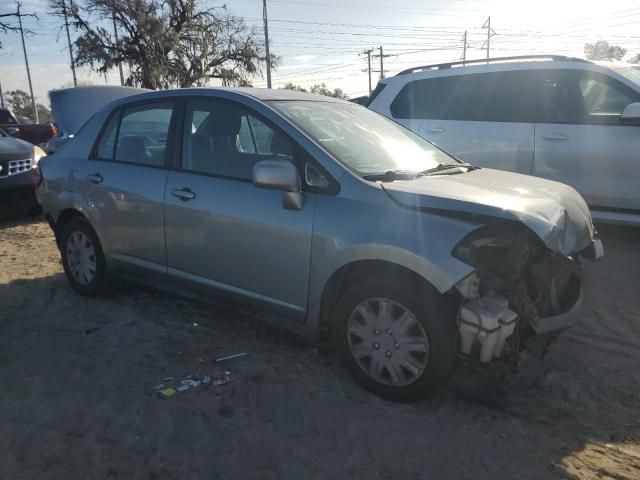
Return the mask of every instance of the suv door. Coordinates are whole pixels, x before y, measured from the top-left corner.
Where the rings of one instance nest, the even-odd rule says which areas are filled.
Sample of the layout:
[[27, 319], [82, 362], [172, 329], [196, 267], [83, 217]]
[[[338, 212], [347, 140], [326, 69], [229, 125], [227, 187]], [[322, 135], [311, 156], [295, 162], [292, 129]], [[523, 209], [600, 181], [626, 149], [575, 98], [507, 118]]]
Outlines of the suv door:
[[116, 110], [107, 121], [91, 156], [86, 163], [84, 174], [86, 179], [81, 186], [92, 219], [109, 260], [116, 266], [137, 266], [160, 271], [166, 271], [166, 261], [164, 239], [164, 191], [167, 175], [166, 165], [170, 158], [171, 144], [169, 135], [174, 109], [174, 102], [158, 101], [132, 105]]
[[538, 107], [536, 115], [534, 175], [562, 182], [574, 187], [593, 209], [617, 209], [640, 210], [640, 194], [637, 187], [637, 179], [640, 174], [640, 162], [637, 155], [640, 150], [640, 126], [620, 122], [620, 115], [628, 104], [640, 101], [640, 94], [612, 78], [605, 75], [584, 70], [541, 70], [532, 72], [533, 90]]
[[301, 152], [288, 137], [254, 112], [236, 102], [209, 98], [187, 100], [182, 131], [181, 160], [179, 170], [169, 173], [165, 198], [167, 258], [169, 274], [225, 293], [255, 300], [264, 306], [298, 319], [303, 319], [306, 312], [315, 194], [306, 193], [302, 210], [286, 210], [282, 204], [282, 192], [258, 188], [252, 184], [252, 168], [259, 160], [276, 159], [296, 161]]
[[395, 119], [420, 135], [432, 141], [453, 155], [474, 165], [530, 174], [533, 161], [534, 135], [533, 124], [529, 115], [529, 97], [525, 95], [528, 73], [521, 71], [502, 72], [441, 76], [410, 81], [403, 87], [390, 105], [390, 112]]

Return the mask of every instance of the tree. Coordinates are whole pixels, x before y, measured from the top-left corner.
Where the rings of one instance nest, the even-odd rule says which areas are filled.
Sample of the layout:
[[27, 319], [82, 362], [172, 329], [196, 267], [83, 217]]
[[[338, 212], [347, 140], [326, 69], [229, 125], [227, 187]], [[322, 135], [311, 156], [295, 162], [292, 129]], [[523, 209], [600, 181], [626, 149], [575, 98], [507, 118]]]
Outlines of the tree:
[[[15, 13], [10, 13], [0, 14], [0, 29], [0, 33], [15, 32], [19, 32], [20, 30], [18, 25], [7, 23], [10, 17], [18, 18], [17, 10]], [[33, 17], [37, 19], [37, 16], [34, 14], [20, 14], [21, 17]], [[33, 33], [32, 31], [23, 28], [24, 33]], [[0, 49], [2, 48], [2, 44], [0, 41]]]
[[[225, 86], [237, 85], [247, 86], [251, 77], [260, 73], [267, 60], [263, 46], [262, 36], [257, 29], [248, 27], [243, 18], [227, 13], [226, 6], [216, 7], [203, 6], [204, 0], [75, 0], [73, 9], [66, 9], [72, 25], [80, 34], [75, 43], [75, 60], [78, 66], [87, 66], [101, 74], [123, 63], [128, 73], [125, 84], [155, 89], [161, 88], [203, 86], [211, 79], [220, 79]], [[64, 15], [66, 1], [62, 0], [49, 0], [55, 15]], [[117, 26], [118, 34], [117, 42], [113, 31], [112, 18]], [[277, 62], [277, 57], [272, 55], [269, 60], [273, 67]], [[105, 23], [96, 22], [95, 17], [106, 19]]]
[[[12, 110], [15, 115], [22, 116], [32, 119], [34, 118], [34, 114], [31, 102], [31, 98], [27, 92], [20, 89], [6, 92], [6, 102], [8, 107]], [[39, 120], [42, 122], [48, 122], [51, 118], [51, 111], [44, 105], [37, 102], [36, 107], [38, 111]]]
[[636, 64], [640, 64], [640, 54], [637, 54], [628, 61], [631, 63]]
[[296, 91], [302, 92], [306, 92], [308, 91], [304, 88], [298, 85], [293, 84], [292, 82], [287, 82], [282, 88], [282, 89]]
[[[346, 95], [342, 89], [338, 88], [331, 90], [327, 87], [325, 83], [311, 85], [309, 91], [310, 93], [322, 95], [335, 98], [344, 99], [348, 99], [347, 95]], [[293, 84], [292, 82], [288, 82], [282, 88], [287, 90], [291, 90], [303, 92], [307, 92], [306, 89], [298, 85]]]
[[586, 58], [590, 60], [620, 60], [623, 58], [627, 51], [626, 49], [618, 46], [609, 44], [609, 42], [603, 40], [599, 40], [595, 43], [585, 43], [584, 50]]

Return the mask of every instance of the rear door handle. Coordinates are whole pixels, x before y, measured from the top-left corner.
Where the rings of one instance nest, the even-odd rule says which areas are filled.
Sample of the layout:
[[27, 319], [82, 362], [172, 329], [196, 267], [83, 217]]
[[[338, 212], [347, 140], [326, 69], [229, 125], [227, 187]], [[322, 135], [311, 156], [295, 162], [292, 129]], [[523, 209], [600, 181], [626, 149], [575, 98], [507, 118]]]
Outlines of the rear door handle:
[[430, 133], [442, 133], [446, 130], [444, 128], [438, 127], [434, 127], [430, 128], [428, 126], [425, 130]]
[[562, 133], [558, 132], [551, 132], [547, 134], [542, 135], [545, 140], [554, 141], [565, 141], [569, 139], [570, 138], [566, 135]]
[[183, 201], [193, 200], [196, 196], [196, 194], [190, 190], [191, 189], [184, 187], [186, 188], [172, 190], [171, 194], [175, 197], [176, 197]]
[[87, 176], [87, 178], [90, 182], [94, 184], [98, 184], [103, 182], [103, 178], [101, 174], [97, 173], [95, 173]]

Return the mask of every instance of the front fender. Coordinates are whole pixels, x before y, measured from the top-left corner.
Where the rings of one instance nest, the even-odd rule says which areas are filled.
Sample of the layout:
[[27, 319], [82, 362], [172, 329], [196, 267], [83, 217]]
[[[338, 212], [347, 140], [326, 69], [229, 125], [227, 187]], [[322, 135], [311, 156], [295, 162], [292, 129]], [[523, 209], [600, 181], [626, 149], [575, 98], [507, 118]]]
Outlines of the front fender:
[[[370, 203], [336, 197], [318, 197], [315, 214], [309, 287], [307, 322], [314, 327], [319, 321], [322, 298], [325, 287], [335, 272], [352, 263], [368, 260], [381, 261], [400, 266], [418, 275], [442, 293], [446, 292], [454, 285], [472, 272], [474, 268], [453, 257], [451, 252], [456, 244], [465, 236], [478, 227], [477, 223], [403, 208], [386, 199], [388, 203], [374, 209]], [[335, 211], [341, 212], [340, 217], [345, 221], [336, 221]]]

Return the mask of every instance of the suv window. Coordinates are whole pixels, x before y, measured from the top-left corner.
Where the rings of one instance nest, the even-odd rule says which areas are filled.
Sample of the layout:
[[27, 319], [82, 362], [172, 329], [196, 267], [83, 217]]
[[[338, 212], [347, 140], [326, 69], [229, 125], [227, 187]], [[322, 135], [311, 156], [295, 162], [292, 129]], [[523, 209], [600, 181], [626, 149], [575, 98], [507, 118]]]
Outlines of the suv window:
[[293, 142], [278, 131], [259, 119], [242, 106], [214, 100], [195, 100], [188, 102], [186, 110], [183, 137], [182, 169], [191, 171], [251, 181], [254, 164], [265, 159], [282, 159], [293, 161]]
[[539, 70], [532, 73], [532, 78], [538, 111], [538, 122], [543, 123], [612, 124], [620, 124], [620, 115], [627, 105], [640, 100], [639, 95], [614, 79], [604, 75], [580, 70]]
[[391, 112], [394, 118], [415, 119], [427, 119], [506, 122], [532, 122], [529, 113], [528, 96], [526, 95], [528, 72], [522, 71], [510, 71], [440, 77], [417, 80], [409, 82], [405, 85], [391, 104]]

